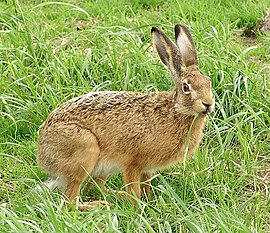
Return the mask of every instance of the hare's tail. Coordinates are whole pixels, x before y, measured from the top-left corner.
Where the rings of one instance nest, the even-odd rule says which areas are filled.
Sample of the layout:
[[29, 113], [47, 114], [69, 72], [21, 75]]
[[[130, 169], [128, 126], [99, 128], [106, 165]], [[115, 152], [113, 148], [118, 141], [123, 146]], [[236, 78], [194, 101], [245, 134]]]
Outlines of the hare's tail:
[[45, 189], [43, 188], [46, 188], [51, 191], [56, 190], [54, 189], [58, 189], [62, 191], [65, 189], [65, 182], [58, 177], [52, 177], [48, 178], [45, 182], [44, 180], [43, 185], [41, 184], [39, 184], [35, 186], [35, 190], [39, 191], [37, 192], [41, 192]]

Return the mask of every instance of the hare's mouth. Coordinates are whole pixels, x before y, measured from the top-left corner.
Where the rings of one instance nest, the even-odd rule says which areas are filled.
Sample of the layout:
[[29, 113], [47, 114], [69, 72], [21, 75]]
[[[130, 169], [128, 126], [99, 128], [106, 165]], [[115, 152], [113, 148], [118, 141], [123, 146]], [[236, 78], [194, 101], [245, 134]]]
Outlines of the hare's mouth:
[[209, 112], [210, 111], [204, 111], [200, 113], [201, 118], [202, 117], [206, 117]]
[[200, 115], [202, 117], [204, 117], [208, 115], [208, 113], [212, 112], [211, 108], [210, 108], [206, 109], [206, 110], [201, 112]]
[[214, 105], [212, 104], [207, 104], [203, 103], [204, 109], [204, 110], [200, 112], [200, 115], [203, 117], [205, 117], [207, 114], [212, 112], [213, 110]]

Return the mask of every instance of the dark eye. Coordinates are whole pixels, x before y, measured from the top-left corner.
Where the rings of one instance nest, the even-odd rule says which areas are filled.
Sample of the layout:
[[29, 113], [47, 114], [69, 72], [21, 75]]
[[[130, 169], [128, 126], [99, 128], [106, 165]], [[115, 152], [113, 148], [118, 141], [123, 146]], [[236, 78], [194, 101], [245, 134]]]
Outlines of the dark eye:
[[189, 94], [191, 90], [190, 91], [190, 87], [187, 83], [183, 83], [182, 89], [185, 94]]

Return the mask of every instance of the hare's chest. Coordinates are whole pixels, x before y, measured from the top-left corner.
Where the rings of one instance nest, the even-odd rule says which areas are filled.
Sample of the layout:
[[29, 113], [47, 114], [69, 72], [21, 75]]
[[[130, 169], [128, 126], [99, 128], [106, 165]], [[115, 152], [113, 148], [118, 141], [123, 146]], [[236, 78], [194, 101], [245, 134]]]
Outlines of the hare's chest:
[[[198, 147], [201, 141], [203, 133], [203, 127], [198, 127], [196, 128], [192, 128], [191, 131], [187, 130], [183, 130], [177, 134], [173, 134], [165, 133], [163, 135], [147, 145], [147, 153], [145, 154], [148, 158], [149, 164], [148, 162], [149, 167], [153, 168], [155, 167], [159, 169], [160, 168], [168, 167], [182, 161], [190, 156]], [[141, 150], [142, 154], [145, 151]]]

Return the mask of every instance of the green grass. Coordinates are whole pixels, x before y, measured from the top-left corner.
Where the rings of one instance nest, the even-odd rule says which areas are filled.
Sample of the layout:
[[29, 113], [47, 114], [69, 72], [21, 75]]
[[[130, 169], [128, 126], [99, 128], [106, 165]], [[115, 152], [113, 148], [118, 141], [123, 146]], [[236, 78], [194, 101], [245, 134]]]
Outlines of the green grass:
[[[269, 63], [270, 45], [269, 34], [257, 33], [258, 38], [251, 43], [244, 38], [239, 36], [245, 28], [251, 28], [264, 17], [266, 10], [270, 8], [269, 0], [251, 1], [234, 1], [230, 0], [218, 1], [173, 1], [147, 0], [129, 1], [123, 0], [85, 1], [66, 0], [56, 3], [44, 3], [40, 0], [24, 1], [9, 0], [0, 2], [0, 201], [0, 232], [270, 232], [270, 200], [269, 196], [270, 168], [270, 67]], [[173, 36], [173, 25], [179, 22], [189, 26], [195, 39], [201, 70], [212, 78], [214, 92], [217, 103], [215, 111], [209, 118], [203, 143], [186, 165], [180, 164], [173, 168], [158, 173], [153, 181], [152, 196], [149, 201], [142, 200], [137, 208], [129, 202], [118, 199], [115, 195], [96, 193], [95, 197], [105, 199], [111, 203], [110, 207], [99, 208], [83, 213], [63, 207], [61, 194], [46, 192], [38, 194], [33, 187], [48, 176], [36, 164], [36, 145], [38, 128], [54, 108], [74, 96], [97, 90], [125, 90], [146, 92], [171, 89], [172, 83], [171, 78], [158, 59], [150, 40], [150, 27], [155, 26], [162, 27], [168, 35]], [[116, 175], [110, 178], [107, 185], [109, 189], [123, 189], [122, 176]], [[84, 190], [82, 197], [92, 194]]]

